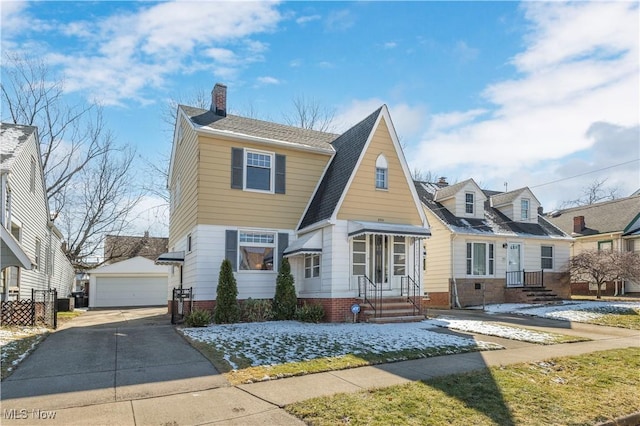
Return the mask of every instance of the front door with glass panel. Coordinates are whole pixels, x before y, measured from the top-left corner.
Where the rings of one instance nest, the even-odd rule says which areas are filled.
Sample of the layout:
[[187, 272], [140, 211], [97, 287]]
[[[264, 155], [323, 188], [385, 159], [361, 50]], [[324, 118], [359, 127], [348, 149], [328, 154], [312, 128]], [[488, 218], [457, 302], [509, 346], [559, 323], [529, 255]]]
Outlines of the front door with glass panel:
[[400, 289], [401, 277], [405, 275], [407, 270], [406, 243], [405, 237], [374, 234], [372, 235], [364, 235], [353, 238], [351, 248], [352, 288], [356, 288], [358, 276], [366, 276], [373, 284], [381, 285], [383, 290]]
[[507, 286], [518, 286], [522, 285], [523, 281], [522, 272], [521, 249], [521, 243], [509, 243], [507, 251]]

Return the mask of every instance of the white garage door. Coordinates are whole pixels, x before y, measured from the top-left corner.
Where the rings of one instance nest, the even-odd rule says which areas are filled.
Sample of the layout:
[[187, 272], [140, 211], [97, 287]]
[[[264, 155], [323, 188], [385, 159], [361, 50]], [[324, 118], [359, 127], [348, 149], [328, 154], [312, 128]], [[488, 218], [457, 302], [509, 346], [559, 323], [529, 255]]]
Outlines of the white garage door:
[[166, 305], [168, 298], [168, 283], [166, 277], [96, 277], [96, 282], [95, 289], [90, 289], [90, 291], [95, 292], [94, 307], [113, 307], [136, 306], [149, 306]]

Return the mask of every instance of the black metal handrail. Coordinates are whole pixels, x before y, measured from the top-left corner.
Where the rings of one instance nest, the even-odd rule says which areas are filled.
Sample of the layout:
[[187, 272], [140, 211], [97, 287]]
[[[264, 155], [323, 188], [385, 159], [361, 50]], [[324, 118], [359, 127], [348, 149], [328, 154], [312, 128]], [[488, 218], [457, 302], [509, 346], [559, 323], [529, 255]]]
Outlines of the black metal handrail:
[[506, 271], [506, 285], [509, 287], [544, 287], [544, 277], [543, 270], [537, 271], [527, 271], [523, 270], [513, 271]]
[[[382, 302], [382, 284], [378, 285], [373, 282], [366, 275], [358, 276], [358, 283], [359, 297], [363, 298], [364, 302], [369, 305], [374, 312], [374, 317], [378, 317], [380, 315]], [[370, 295], [373, 293], [373, 296]]]
[[421, 304], [418, 303], [418, 296], [420, 293], [420, 287], [419, 283], [414, 280], [411, 276], [407, 275], [401, 277], [401, 296], [405, 296], [405, 281], [406, 283], [406, 291], [407, 301], [413, 305], [413, 315], [416, 315], [416, 310], [419, 315], [421, 312]]

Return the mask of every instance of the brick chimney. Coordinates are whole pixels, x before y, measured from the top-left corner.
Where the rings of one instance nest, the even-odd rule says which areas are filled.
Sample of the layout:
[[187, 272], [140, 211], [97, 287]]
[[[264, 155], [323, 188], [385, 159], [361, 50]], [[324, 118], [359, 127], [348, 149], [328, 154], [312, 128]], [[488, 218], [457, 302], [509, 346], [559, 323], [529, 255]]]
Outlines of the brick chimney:
[[585, 228], [585, 220], [584, 216], [577, 216], [573, 217], [573, 232], [576, 233], [581, 233]]
[[439, 188], [445, 187], [449, 185], [446, 179], [448, 179], [445, 177], [440, 177], [437, 183], [436, 184]]
[[220, 83], [216, 83], [211, 93], [212, 99], [210, 110], [219, 116], [226, 117], [227, 113], [227, 104], [226, 100], [227, 96], [227, 86]]

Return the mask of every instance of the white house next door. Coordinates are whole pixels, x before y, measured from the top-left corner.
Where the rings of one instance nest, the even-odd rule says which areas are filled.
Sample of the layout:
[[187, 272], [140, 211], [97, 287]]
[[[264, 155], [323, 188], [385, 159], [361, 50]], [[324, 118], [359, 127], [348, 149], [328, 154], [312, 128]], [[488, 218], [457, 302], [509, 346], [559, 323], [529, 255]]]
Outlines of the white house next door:
[[523, 284], [522, 261], [522, 248], [520, 243], [508, 243], [507, 256], [507, 286], [520, 286]]

